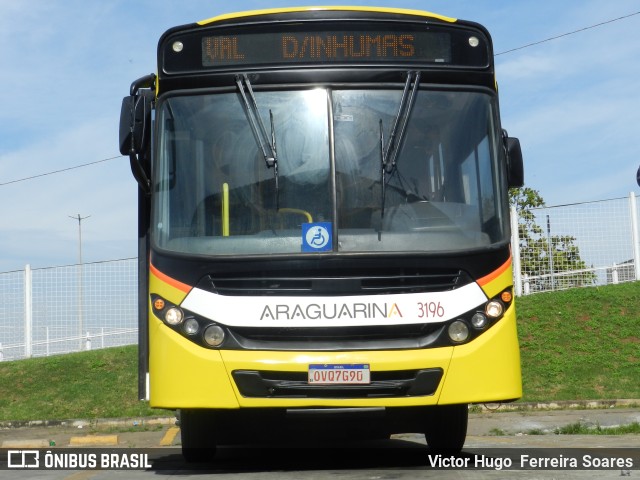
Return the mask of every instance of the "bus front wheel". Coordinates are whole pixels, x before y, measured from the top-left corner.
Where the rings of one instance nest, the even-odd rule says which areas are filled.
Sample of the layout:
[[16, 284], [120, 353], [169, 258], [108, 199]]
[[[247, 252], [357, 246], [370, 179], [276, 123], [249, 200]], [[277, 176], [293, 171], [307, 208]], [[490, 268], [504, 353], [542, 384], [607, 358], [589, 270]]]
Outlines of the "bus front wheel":
[[211, 411], [198, 409], [184, 409], [179, 411], [180, 428], [182, 447], [182, 452], [184, 459], [188, 462], [205, 462], [213, 460], [216, 450], [215, 435], [214, 437], [215, 428], [213, 414]]
[[468, 419], [468, 404], [460, 404], [458, 405], [448, 405], [433, 407], [429, 409], [426, 420], [425, 433], [426, 440], [430, 450], [434, 451], [452, 453], [459, 453], [462, 449], [466, 438]]

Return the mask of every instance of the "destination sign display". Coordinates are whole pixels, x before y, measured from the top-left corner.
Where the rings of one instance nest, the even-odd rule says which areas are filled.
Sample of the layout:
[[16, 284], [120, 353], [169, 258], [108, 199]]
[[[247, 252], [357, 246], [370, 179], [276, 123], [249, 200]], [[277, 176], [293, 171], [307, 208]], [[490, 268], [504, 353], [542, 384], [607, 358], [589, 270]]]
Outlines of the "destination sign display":
[[484, 67], [489, 64], [489, 43], [481, 32], [469, 29], [444, 26], [430, 26], [410, 24], [401, 26], [379, 23], [366, 24], [358, 23], [348, 29], [342, 24], [339, 29], [327, 24], [284, 27], [280, 30], [258, 31], [246, 28], [204, 30], [167, 38], [164, 43], [163, 70], [168, 73], [173, 73], [252, 66], [321, 65], [378, 65], [385, 64]]
[[261, 34], [251, 34], [239, 36], [210, 36], [202, 38], [202, 64], [207, 67], [243, 63], [260, 64], [277, 63], [370, 62], [391, 61], [396, 62], [417, 61], [435, 63], [451, 63], [451, 42], [449, 33], [419, 32], [404, 33], [400, 32], [377, 31], [375, 32], [342, 32], [298, 33], [294, 32]]

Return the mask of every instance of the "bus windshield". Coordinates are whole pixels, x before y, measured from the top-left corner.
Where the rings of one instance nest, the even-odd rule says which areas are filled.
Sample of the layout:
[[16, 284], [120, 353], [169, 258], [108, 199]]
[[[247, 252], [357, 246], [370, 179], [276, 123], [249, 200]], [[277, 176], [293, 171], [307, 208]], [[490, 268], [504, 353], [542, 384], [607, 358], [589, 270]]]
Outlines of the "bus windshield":
[[[308, 225], [323, 225], [329, 233], [322, 252], [422, 252], [465, 251], [507, 242], [508, 231], [504, 180], [499, 158], [503, 154], [497, 124], [495, 98], [486, 92], [419, 88], [409, 111], [403, 135], [390, 139], [403, 97], [402, 89], [340, 89], [318, 88], [294, 90], [255, 91], [255, 109], [269, 143], [277, 153], [275, 165], [266, 163], [256, 126], [252, 126], [250, 106], [238, 92], [167, 96], [158, 103], [158, 137], [154, 182], [154, 205], [153, 238], [157, 248], [178, 253], [202, 255], [262, 255], [303, 253]], [[383, 166], [383, 153], [390, 141], [396, 141], [395, 164]]]

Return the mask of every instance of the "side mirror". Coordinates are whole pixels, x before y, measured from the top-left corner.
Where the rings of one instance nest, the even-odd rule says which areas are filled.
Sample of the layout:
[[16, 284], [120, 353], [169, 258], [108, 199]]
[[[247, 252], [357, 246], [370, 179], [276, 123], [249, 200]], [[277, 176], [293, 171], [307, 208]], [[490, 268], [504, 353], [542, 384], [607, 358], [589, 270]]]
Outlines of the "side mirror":
[[156, 78], [155, 74], [149, 74], [138, 79], [133, 82], [130, 89], [130, 95], [124, 98], [122, 102], [119, 130], [119, 141], [120, 153], [129, 157], [133, 175], [143, 192], [148, 195], [151, 191], [148, 170], [143, 164], [144, 159], [150, 145], [152, 109], [155, 96], [153, 89]]
[[640, 166], [637, 172], [637, 182], [640, 187]]
[[509, 188], [521, 188], [524, 184], [524, 171], [523, 158], [519, 139], [511, 137], [505, 137], [505, 143], [507, 154], [507, 179]]
[[151, 118], [151, 99], [143, 90], [135, 95], [131, 95], [123, 98], [121, 109], [119, 133], [119, 139], [120, 153], [123, 155], [140, 154], [144, 154], [149, 146], [150, 140]]

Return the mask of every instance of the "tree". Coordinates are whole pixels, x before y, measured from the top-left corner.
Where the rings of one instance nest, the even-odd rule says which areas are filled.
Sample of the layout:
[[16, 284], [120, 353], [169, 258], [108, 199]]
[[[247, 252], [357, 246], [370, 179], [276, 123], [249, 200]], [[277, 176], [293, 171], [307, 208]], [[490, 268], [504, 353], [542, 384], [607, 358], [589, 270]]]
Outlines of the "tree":
[[545, 207], [545, 203], [539, 192], [528, 187], [509, 190], [510, 204], [516, 207], [519, 219], [519, 234], [520, 256], [522, 275], [528, 277], [531, 291], [554, 290], [593, 285], [596, 279], [595, 273], [588, 270], [588, 266], [580, 256], [579, 248], [575, 243], [575, 237], [564, 235], [551, 235], [549, 214], [546, 218], [546, 230], [534, 210]]

